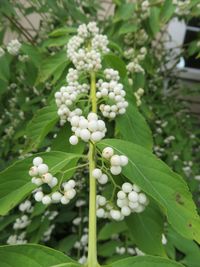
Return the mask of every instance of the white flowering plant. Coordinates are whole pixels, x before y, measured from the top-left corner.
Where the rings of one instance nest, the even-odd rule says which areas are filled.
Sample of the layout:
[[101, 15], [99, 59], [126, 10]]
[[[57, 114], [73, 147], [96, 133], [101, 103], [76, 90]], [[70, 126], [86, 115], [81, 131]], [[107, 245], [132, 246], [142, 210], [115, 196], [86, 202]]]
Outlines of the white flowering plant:
[[[138, 5], [123, 3], [117, 5], [111, 26], [106, 28], [107, 35], [103, 34], [95, 21], [71, 28], [67, 43], [64, 35], [66, 47], [53, 51], [53, 55], [42, 62], [34, 84], [39, 90], [47, 78], [51, 78], [51, 93], [45, 92], [47, 107], [40, 109], [41, 102], [37, 103], [39, 109], [25, 129], [26, 139], [20, 161], [15, 162], [0, 173], [0, 195], [1, 201], [2, 229], [7, 225], [11, 235], [5, 235], [8, 246], [0, 246], [0, 253], [3, 266], [28, 266], [78, 266], [94, 267], [103, 265], [110, 266], [183, 266], [176, 257], [174, 246], [182, 252], [188, 253], [187, 248], [182, 248], [179, 241], [197, 251], [197, 247], [193, 240], [199, 243], [199, 218], [186, 182], [153, 154], [153, 145], [151, 133], [147, 124], [137, 107], [142, 111], [152, 125], [156, 145], [164, 142], [167, 146], [176, 140], [172, 133], [174, 122], [161, 138], [156, 134], [163, 134], [156, 128], [165, 128], [165, 121], [160, 123], [156, 117], [154, 125], [150, 117], [151, 112], [159, 115], [159, 119], [168, 117], [154, 98], [162, 99], [162, 91], [154, 93], [154, 88], [159, 89], [161, 85], [162, 72], [156, 77], [155, 73], [160, 66], [157, 52], [152, 59], [155, 64], [153, 70], [148, 55], [156, 47], [151, 44], [154, 38], [154, 28], [157, 9], [163, 11], [162, 4], [138, 1]], [[15, 40], [6, 52], [15, 57], [23, 47]], [[159, 153], [154, 145], [155, 154], [174, 167], [170, 160]], [[59, 34], [67, 33], [59, 29], [50, 34], [56, 39]], [[46, 244], [56, 249], [56, 251], [44, 246], [34, 245], [32, 243]], [[152, 29], [148, 30], [147, 22], [150, 18]], [[135, 50], [128, 49], [135, 42]], [[144, 84], [144, 79], [149, 80], [149, 85]], [[146, 110], [151, 104], [154, 109]], [[187, 266], [192, 263], [186, 258]], [[176, 172], [181, 173], [177, 164]], [[178, 3], [172, 2], [170, 8]], [[14, 212], [10, 211], [18, 204]], [[62, 254], [59, 250], [72, 257]], [[17, 260], [12, 256], [17, 254]], [[166, 58], [162, 53], [161, 58]], [[170, 4], [166, 0], [165, 5]], [[136, 28], [132, 21], [136, 22]], [[52, 41], [50, 37], [47, 43]]]

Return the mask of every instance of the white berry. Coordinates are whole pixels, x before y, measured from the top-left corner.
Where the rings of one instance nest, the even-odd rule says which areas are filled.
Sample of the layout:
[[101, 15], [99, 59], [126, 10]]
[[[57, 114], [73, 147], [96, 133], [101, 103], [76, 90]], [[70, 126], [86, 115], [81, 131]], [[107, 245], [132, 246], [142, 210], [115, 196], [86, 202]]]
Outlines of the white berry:
[[78, 137], [76, 135], [72, 135], [69, 139], [70, 144], [72, 145], [76, 145], [78, 142]]
[[33, 165], [38, 167], [39, 165], [43, 163], [43, 159], [40, 157], [35, 157], [33, 160]]
[[111, 147], [107, 147], [103, 149], [102, 154], [103, 158], [108, 159], [109, 159], [114, 155], [114, 151]]
[[110, 169], [110, 170], [113, 175], [117, 175], [121, 173], [122, 169], [120, 166], [112, 166]]
[[42, 175], [48, 172], [48, 166], [45, 164], [40, 164], [38, 167], [38, 173]]

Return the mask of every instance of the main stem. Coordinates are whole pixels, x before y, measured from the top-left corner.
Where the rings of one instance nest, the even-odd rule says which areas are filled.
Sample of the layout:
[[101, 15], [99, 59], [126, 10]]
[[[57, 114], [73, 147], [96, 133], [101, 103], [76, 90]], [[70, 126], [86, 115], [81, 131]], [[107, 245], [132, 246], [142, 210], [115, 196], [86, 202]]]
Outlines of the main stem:
[[[97, 261], [97, 249], [96, 230], [96, 179], [93, 177], [92, 173], [95, 168], [96, 162], [95, 164], [96, 153], [95, 146], [93, 143], [89, 143], [89, 230], [88, 251], [88, 258], [87, 267], [98, 267], [99, 265]], [[96, 80], [95, 73], [91, 71], [90, 77], [91, 81], [90, 96], [92, 107], [92, 112], [97, 112], [96, 88]]]

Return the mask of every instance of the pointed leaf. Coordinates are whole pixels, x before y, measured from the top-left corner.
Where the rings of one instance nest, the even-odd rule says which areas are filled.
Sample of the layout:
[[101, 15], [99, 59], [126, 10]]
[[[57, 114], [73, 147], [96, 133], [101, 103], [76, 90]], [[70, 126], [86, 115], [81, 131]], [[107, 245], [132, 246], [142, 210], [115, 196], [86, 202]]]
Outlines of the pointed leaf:
[[120, 260], [105, 266], [103, 267], [183, 267], [183, 265], [171, 260], [159, 257], [151, 256], [139, 256], [135, 257], [132, 257]]
[[71, 263], [71, 264], [75, 263], [74, 261], [62, 253], [53, 249], [44, 246], [38, 245], [29, 244], [25, 245], [3, 246], [0, 247], [0, 251], [1, 267], [9, 267], [7, 266], [17, 267], [21, 266], [21, 267], [25, 266], [30, 267], [48, 267], [64, 263]]
[[138, 185], [148, 194], [152, 197], [164, 208], [169, 222], [178, 233], [189, 239], [194, 239], [198, 242], [200, 242], [200, 220], [197, 214], [195, 205], [192, 199], [192, 196], [185, 181], [177, 174], [172, 171], [169, 167], [146, 149], [130, 142], [114, 139], [107, 139], [101, 141], [98, 146], [102, 149], [107, 146], [113, 147], [116, 153], [125, 155], [129, 158], [129, 162], [127, 166], [123, 168], [122, 173], [132, 182]]
[[[125, 221], [126, 221], [129, 231], [130, 235], [135, 243], [138, 247], [139, 249], [148, 254], [152, 255], [156, 255], [165, 256], [165, 252], [161, 241], [162, 237], [164, 221], [164, 217], [161, 213], [159, 209], [151, 202], [150, 201], [150, 205], [146, 208], [144, 212], [140, 213], [135, 213], [130, 216], [127, 217]], [[153, 246], [151, 245], [154, 244]]]
[[37, 148], [41, 143], [45, 137], [52, 129], [58, 120], [57, 109], [55, 105], [51, 105], [41, 109], [37, 111], [37, 112], [33, 118], [28, 124], [26, 130], [26, 135], [28, 139], [28, 150], [32, 150]]
[[130, 141], [136, 144], [143, 146], [148, 149], [152, 150], [153, 142], [150, 128], [148, 126], [143, 116], [142, 116], [134, 105], [129, 102], [129, 105], [127, 109], [125, 114], [122, 116], [118, 116], [116, 120], [116, 124], [124, 140]]
[[[28, 173], [30, 168], [32, 165], [32, 160], [36, 155], [33, 156], [16, 162], [12, 165], [0, 173], [0, 203], [1, 201], [0, 210], [0, 215], [4, 215], [11, 209], [21, 201], [22, 201], [24, 197], [28, 194], [32, 192], [35, 187], [35, 185], [31, 183], [31, 178]], [[80, 157], [80, 155], [72, 154], [56, 151], [49, 152], [36, 154], [44, 159], [44, 162], [49, 166], [51, 174], [55, 174], [62, 169], [67, 167], [71, 168], [72, 162], [74, 167], [76, 164], [76, 159]]]

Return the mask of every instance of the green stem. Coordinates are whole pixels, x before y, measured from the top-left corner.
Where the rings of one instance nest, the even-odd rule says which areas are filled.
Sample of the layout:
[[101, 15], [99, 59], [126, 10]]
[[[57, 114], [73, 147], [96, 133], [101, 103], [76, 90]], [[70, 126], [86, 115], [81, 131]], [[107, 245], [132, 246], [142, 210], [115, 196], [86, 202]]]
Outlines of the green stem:
[[[99, 266], [98, 262], [97, 261], [97, 248], [96, 227], [96, 180], [93, 176], [92, 173], [95, 168], [96, 164], [96, 149], [94, 144], [90, 142], [89, 145], [89, 156], [88, 154], [89, 160], [89, 230], [88, 251], [88, 257], [87, 266], [90, 267], [95, 267]], [[95, 74], [93, 71], [90, 76], [91, 80], [90, 96], [92, 107], [92, 112], [97, 112], [96, 88], [96, 79]]]

